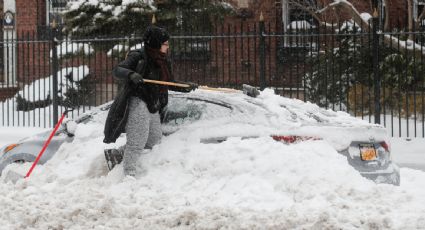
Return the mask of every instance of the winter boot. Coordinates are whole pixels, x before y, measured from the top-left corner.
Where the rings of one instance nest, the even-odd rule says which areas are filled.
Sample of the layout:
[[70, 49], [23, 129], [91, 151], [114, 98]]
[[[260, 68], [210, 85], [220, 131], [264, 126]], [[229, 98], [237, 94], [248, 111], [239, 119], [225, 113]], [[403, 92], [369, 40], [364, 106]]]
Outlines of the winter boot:
[[110, 171], [115, 167], [115, 165], [119, 164], [122, 162], [123, 158], [123, 149], [105, 149], [104, 152], [107, 164]]

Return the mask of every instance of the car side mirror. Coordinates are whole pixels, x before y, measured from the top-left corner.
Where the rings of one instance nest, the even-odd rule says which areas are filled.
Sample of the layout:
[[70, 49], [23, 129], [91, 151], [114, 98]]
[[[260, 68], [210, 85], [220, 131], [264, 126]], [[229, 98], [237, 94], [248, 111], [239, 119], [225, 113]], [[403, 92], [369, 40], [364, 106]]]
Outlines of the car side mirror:
[[64, 129], [69, 137], [73, 137], [75, 135], [75, 131], [77, 127], [77, 123], [73, 120], [69, 120], [62, 125], [64, 125]]

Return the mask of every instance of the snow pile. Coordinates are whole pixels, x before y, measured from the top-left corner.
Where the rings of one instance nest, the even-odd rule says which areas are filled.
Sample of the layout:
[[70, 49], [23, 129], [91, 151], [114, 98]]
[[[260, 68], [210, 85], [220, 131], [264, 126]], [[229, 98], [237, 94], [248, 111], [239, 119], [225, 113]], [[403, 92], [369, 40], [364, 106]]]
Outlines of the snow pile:
[[[402, 185], [398, 187], [390, 185], [377, 185], [361, 176], [348, 165], [346, 158], [338, 154], [328, 142], [320, 140], [288, 145], [275, 141], [268, 136], [244, 139], [235, 137], [218, 144], [203, 144], [195, 133], [208, 132], [209, 122], [200, 121], [164, 138], [162, 143], [141, 155], [139, 173], [138, 179], [123, 177], [121, 165], [108, 173], [103, 154], [102, 132], [105, 114], [96, 118], [96, 122], [77, 125], [73, 142], [63, 144], [56, 155], [45, 165], [37, 167], [29, 180], [19, 180], [16, 184], [0, 182], [1, 225], [5, 228], [70, 229], [86, 229], [95, 227], [105, 229], [216, 229], [221, 228], [238, 229], [419, 229], [425, 225], [425, 174], [419, 171], [402, 169]], [[230, 117], [229, 122], [218, 127], [224, 130], [232, 128], [244, 131], [243, 123], [234, 123]], [[8, 166], [6, 170], [14, 169], [23, 172], [30, 168], [29, 164]], [[270, 95], [262, 93], [261, 97], [273, 99]], [[255, 129], [266, 129], [261, 124]], [[268, 106], [277, 105], [270, 100]], [[326, 132], [316, 128], [315, 132]]]
[[418, 51], [419, 52], [423, 54], [425, 54], [424, 47], [420, 44], [415, 42], [411, 40], [408, 40], [404, 41], [399, 39], [400, 35], [396, 33], [392, 34], [384, 34], [384, 37], [389, 40], [391, 40], [392, 45], [393, 44], [397, 44], [400, 50]]
[[109, 57], [113, 55], [114, 54], [120, 54], [126, 52], [128, 49], [128, 45], [116, 44], [118, 45], [116, 45], [111, 49], [107, 52], [107, 56]]
[[[67, 5], [67, 9], [65, 13], [72, 11], [76, 11], [87, 8], [91, 9], [95, 8], [101, 12], [102, 16], [100, 18], [104, 17], [107, 15], [112, 19], [117, 19], [125, 14], [126, 11], [140, 12], [153, 11], [157, 11], [153, 0], [124, 0], [119, 4], [112, 2], [107, 1], [91, 0], [78, 0], [76, 1], [69, 1]], [[76, 17], [80, 17], [87, 13], [83, 11]], [[112, 17], [109, 15], [112, 14]]]
[[360, 18], [361, 17], [363, 21], [368, 22], [372, 17], [369, 13], [365, 12], [363, 12], [360, 14]]
[[[33, 102], [36, 101], [45, 100], [49, 97], [52, 98], [51, 92], [53, 92], [53, 75], [48, 76], [50, 77], [43, 78], [35, 81], [28, 85], [25, 85], [23, 89], [19, 91], [16, 95], [21, 95], [25, 100]], [[70, 67], [64, 68], [57, 72], [58, 80], [58, 93], [65, 97], [65, 94], [69, 88], [73, 88], [77, 89], [77, 83], [89, 75], [89, 69], [87, 65], [83, 65], [78, 67]]]
[[143, 47], [143, 43], [139, 43], [141, 44], [136, 44], [130, 47], [130, 49], [128, 45], [118, 44], [116, 45], [111, 49], [107, 52], [107, 56], [109, 57], [113, 56], [120, 55], [123, 53], [125, 53], [132, 50], [141, 49]]
[[299, 20], [297, 21], [293, 21], [287, 25], [287, 28], [290, 29], [310, 29], [315, 28], [315, 26], [310, 24], [311, 23], [305, 20]]
[[[84, 43], [77, 43], [65, 41], [60, 44], [59, 44], [57, 48], [57, 52], [58, 58], [65, 58], [69, 56], [82, 54], [83, 55], [90, 55], [94, 53], [94, 49], [92, 48], [90, 44]], [[50, 58], [54, 57], [53, 56], [53, 52], [54, 51], [50, 50]]]

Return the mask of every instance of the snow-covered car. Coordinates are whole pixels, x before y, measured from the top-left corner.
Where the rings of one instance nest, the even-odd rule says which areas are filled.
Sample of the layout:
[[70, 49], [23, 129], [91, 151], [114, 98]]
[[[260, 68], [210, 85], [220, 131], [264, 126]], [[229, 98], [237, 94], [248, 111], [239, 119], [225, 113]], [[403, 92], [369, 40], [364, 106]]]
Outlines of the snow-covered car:
[[[178, 93], [171, 93], [169, 97], [169, 104], [167, 108], [161, 115], [163, 135], [171, 135], [176, 132], [186, 132], [187, 136], [198, 138], [200, 143], [220, 143], [230, 138], [250, 138], [269, 137], [284, 144], [301, 144], [305, 141], [326, 141], [338, 152], [347, 159], [348, 163], [359, 171], [361, 175], [378, 183], [400, 184], [399, 167], [391, 160], [391, 156], [386, 129], [380, 125], [372, 124], [351, 116], [344, 112], [337, 112], [321, 108], [314, 104], [275, 95], [273, 91], [265, 89], [258, 97], [250, 97], [242, 93], [216, 92], [201, 90], [186, 94]], [[33, 162], [51, 132], [49, 131], [25, 139], [0, 149], [0, 174], [7, 165], [17, 162]], [[111, 102], [83, 114], [73, 122], [67, 122], [54, 137], [39, 163], [42, 164], [49, 160], [63, 143], [73, 141], [73, 130], [76, 124], [89, 124], [93, 122], [104, 123]]]

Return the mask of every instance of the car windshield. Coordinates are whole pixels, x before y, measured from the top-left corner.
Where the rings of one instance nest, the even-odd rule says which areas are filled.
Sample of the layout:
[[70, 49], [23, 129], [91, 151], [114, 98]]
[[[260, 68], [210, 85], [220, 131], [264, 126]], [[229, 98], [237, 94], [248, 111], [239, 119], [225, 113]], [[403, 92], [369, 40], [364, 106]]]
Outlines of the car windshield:
[[166, 109], [162, 114], [162, 123], [168, 126], [179, 126], [185, 124], [191, 123], [198, 120], [207, 120], [219, 117], [229, 116], [231, 114], [232, 108], [230, 105], [218, 102], [196, 98], [184, 97], [170, 97], [168, 105]]

